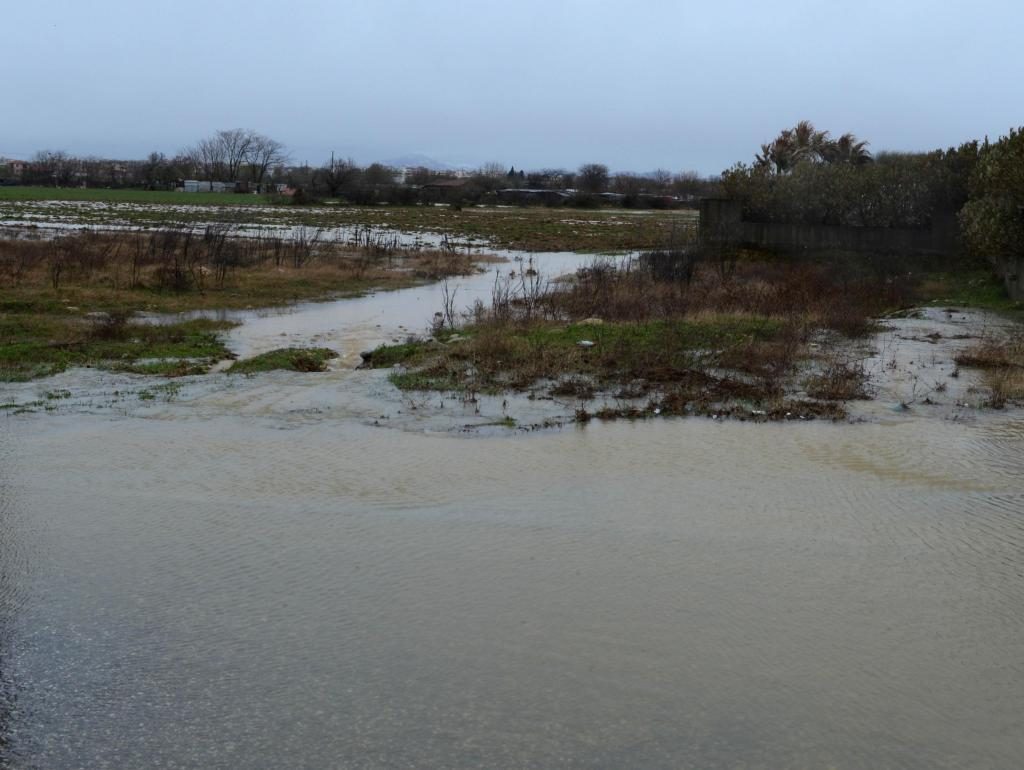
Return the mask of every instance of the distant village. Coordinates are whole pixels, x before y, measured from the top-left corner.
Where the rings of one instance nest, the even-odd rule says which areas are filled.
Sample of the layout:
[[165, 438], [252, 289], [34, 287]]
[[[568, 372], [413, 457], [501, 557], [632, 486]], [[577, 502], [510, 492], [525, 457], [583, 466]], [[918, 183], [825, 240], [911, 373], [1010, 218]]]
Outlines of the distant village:
[[[561, 169], [524, 170], [492, 163], [477, 169], [440, 169], [423, 166], [392, 166], [375, 162], [363, 168], [350, 160], [331, 160], [320, 166], [288, 164], [282, 147], [276, 143], [261, 155], [249, 151], [235, 155], [206, 148], [200, 145], [171, 158], [155, 152], [143, 160], [114, 160], [48, 151], [36, 153], [30, 160], [0, 156], [0, 185], [153, 190], [205, 193], [264, 194], [303, 203], [335, 198], [352, 204], [460, 204], [618, 206], [652, 208], [670, 208], [694, 205], [699, 198], [714, 191], [716, 183], [693, 172], [611, 173], [605, 164], [588, 163], [573, 171]], [[233, 132], [219, 132], [216, 138]]]

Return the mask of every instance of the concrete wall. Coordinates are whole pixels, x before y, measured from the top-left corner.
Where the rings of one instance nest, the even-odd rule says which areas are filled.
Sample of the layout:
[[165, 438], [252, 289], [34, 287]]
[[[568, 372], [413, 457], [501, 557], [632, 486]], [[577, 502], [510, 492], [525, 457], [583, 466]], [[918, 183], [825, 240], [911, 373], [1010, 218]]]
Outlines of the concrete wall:
[[742, 219], [742, 204], [738, 201], [726, 199], [705, 199], [700, 202], [700, 225], [701, 239], [713, 242], [731, 242], [756, 248], [796, 252], [837, 251], [913, 254], [949, 254], [957, 251], [957, 230], [955, 220], [951, 218], [926, 228], [892, 228], [748, 222]]
[[1024, 256], [997, 258], [997, 268], [1002, 275], [1009, 296], [1016, 301], [1024, 301]]

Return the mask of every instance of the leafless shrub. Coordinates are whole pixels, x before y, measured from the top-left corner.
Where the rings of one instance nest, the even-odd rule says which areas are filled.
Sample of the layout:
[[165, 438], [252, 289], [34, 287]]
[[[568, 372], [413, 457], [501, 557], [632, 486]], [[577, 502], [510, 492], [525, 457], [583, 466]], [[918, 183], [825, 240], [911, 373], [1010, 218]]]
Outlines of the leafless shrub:
[[807, 394], [813, 398], [830, 401], [844, 401], [868, 398], [865, 388], [867, 377], [863, 360], [850, 360], [836, 356], [827, 360], [822, 371], [810, 378], [807, 384]]
[[986, 335], [975, 345], [956, 356], [955, 361], [958, 366], [981, 368], [985, 371], [984, 379], [990, 390], [988, 405], [994, 408], [1002, 408], [1010, 401], [1024, 400], [1024, 334], [1018, 332], [1007, 336]]
[[295, 232], [292, 238], [287, 241], [287, 245], [292, 266], [296, 268], [301, 268], [311, 260], [323, 234], [323, 230], [319, 228], [312, 230], [301, 226]]

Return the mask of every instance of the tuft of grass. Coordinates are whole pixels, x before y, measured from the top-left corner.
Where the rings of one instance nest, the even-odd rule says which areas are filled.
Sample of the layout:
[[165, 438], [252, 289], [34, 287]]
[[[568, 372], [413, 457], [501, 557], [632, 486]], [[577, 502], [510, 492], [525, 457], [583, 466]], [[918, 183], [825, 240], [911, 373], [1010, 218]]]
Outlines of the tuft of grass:
[[465, 390], [465, 383], [453, 373], [442, 368], [432, 371], [420, 371], [416, 370], [410, 371], [392, 372], [388, 378], [391, 383], [401, 390], [422, 390], [445, 391], [451, 392]]
[[327, 348], [283, 348], [270, 351], [251, 358], [235, 362], [227, 371], [233, 374], [251, 374], [276, 370], [286, 370], [302, 372], [321, 372], [326, 370], [327, 361], [337, 357], [337, 352]]
[[811, 398], [827, 401], [845, 401], [869, 398], [866, 389], [867, 375], [861, 362], [850, 362], [834, 359], [827, 362], [822, 371], [810, 377], [806, 385], [807, 393]]
[[1024, 333], [1018, 333], [1010, 336], [998, 338], [990, 337], [985, 339], [954, 357], [958, 366], [974, 367], [984, 370], [984, 380], [990, 391], [989, 405], [995, 408], [1003, 408], [1008, 402], [1024, 400]]
[[981, 340], [977, 344], [958, 354], [954, 360], [960, 366], [988, 369], [1019, 368], [1024, 368], [1024, 334], [1019, 334], [1015, 336], [1004, 338], [987, 337]]
[[389, 368], [397, 364], [405, 362], [421, 352], [426, 348], [426, 342], [416, 341], [401, 344], [381, 345], [375, 349], [362, 355], [364, 359], [363, 368]]
[[[599, 387], [640, 381], [642, 393], [657, 385], [683, 385], [697, 391], [756, 391], [755, 386], [733, 378], [727, 384], [705, 374], [703, 370], [724, 360], [730, 350], [760, 342], [767, 344], [787, 334], [786, 324], [780, 320], [748, 317], [709, 316], [699, 319], [670, 319], [638, 323], [566, 324], [550, 321], [537, 321], [521, 325], [482, 324], [467, 328], [459, 344], [446, 346], [426, 341], [379, 347], [369, 357], [365, 365], [380, 369], [403, 363], [408, 369], [390, 374], [390, 379], [398, 388], [418, 390], [456, 390], [490, 392], [526, 388], [540, 381], [551, 382], [553, 394], [590, 398]], [[791, 355], [789, 346], [778, 346], [779, 355]]]
[[1024, 314], [1024, 303], [1011, 299], [1002, 280], [989, 270], [967, 270], [953, 273], [934, 273], [927, 276], [922, 282], [917, 294], [923, 302], [933, 305], [963, 307], [970, 307], [1008, 313], [1012, 315]]

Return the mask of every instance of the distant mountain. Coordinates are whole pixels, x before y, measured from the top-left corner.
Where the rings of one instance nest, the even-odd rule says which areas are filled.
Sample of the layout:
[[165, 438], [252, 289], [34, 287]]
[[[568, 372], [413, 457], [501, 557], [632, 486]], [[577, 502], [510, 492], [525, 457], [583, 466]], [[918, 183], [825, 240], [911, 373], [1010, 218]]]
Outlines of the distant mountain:
[[423, 154], [413, 153], [393, 158], [383, 161], [384, 164], [390, 166], [398, 168], [413, 167], [421, 167], [436, 171], [451, 171], [458, 170], [459, 167], [437, 160]]

